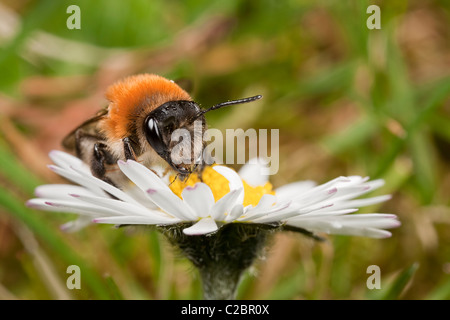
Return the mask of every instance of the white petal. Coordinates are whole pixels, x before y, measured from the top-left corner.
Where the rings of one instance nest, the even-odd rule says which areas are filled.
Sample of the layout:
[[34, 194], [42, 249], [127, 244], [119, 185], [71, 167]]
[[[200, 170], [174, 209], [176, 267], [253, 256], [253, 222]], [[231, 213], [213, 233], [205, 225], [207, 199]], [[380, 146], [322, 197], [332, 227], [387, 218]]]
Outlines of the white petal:
[[72, 155], [62, 151], [57, 150], [54, 150], [50, 151], [49, 156], [56, 165], [62, 168], [67, 169], [71, 167], [75, 167], [84, 168], [82, 169], [90, 172], [90, 171], [87, 165], [83, 163], [84, 162], [80, 159]]
[[132, 197], [135, 201], [143, 206], [143, 207], [155, 210], [155, 209], [159, 209], [156, 205], [156, 204], [151, 201], [143, 190], [142, 190], [133, 183], [131, 183], [125, 188], [123, 188], [123, 192]]
[[152, 202], [154, 202], [157, 206], [171, 215], [185, 221], [193, 221], [199, 217], [191, 210], [189, 206], [186, 206], [180, 198], [172, 192], [170, 188], [162, 182], [160, 178], [148, 168], [134, 161], [128, 160], [127, 162], [119, 161], [118, 164], [123, 173], [131, 180], [142, 190], [145, 192]]
[[215, 203], [211, 209], [211, 216], [217, 221], [225, 221], [226, 215], [230, 213], [232, 208], [236, 205], [236, 199], [238, 199], [243, 192], [243, 191], [244, 190], [240, 189], [238, 190], [234, 190], [228, 193], [221, 198]]
[[120, 169], [123, 173], [141, 189], [145, 192], [152, 202], [154, 202], [157, 206], [171, 215], [185, 221], [192, 221], [198, 218], [188, 205], [187, 207], [180, 198], [172, 192], [168, 186], [164, 184], [158, 176], [146, 167], [135, 161], [129, 160], [127, 162], [121, 161], [118, 162]]
[[278, 197], [275, 196], [271, 194], [264, 194], [259, 201], [255, 209], [260, 210], [267, 210], [271, 209], [273, 205], [274, 205], [278, 202], [280, 202], [278, 198]]
[[126, 161], [119, 161], [118, 164], [122, 172], [132, 181], [140, 188], [144, 191], [148, 190], [149, 188], [156, 189], [154, 188], [161, 189], [168, 191], [171, 191], [169, 187], [153, 172], [148, 168], [137, 162], [130, 160]]
[[379, 179], [379, 180], [370, 181], [363, 184], [352, 186], [335, 187], [338, 190], [334, 198], [334, 202], [341, 201], [356, 198], [367, 193], [372, 191], [384, 185], [384, 180]]
[[253, 217], [252, 222], [257, 223], [267, 223], [278, 222], [298, 215], [297, 209], [287, 206], [282, 208], [278, 210], [269, 214], [263, 215], [258, 215], [258, 217]]
[[231, 210], [229, 214], [226, 218], [225, 220], [226, 222], [230, 222], [235, 220], [242, 216], [244, 212], [244, 208], [242, 204], [236, 204]]
[[73, 213], [95, 217], [105, 215], [118, 214], [118, 213], [101, 207], [90, 205], [83, 204], [77, 201], [62, 200], [54, 199], [36, 199], [31, 199], [26, 202], [26, 205], [31, 208], [48, 211], [58, 212], [65, 213]]
[[90, 175], [91, 176], [82, 176], [71, 168], [66, 168], [68, 169], [63, 168], [53, 165], [49, 165], [48, 168], [55, 172], [55, 173], [59, 175], [80, 185], [85, 187], [98, 195], [104, 195], [104, 192], [98, 187], [96, 185], [92, 183], [94, 177]]
[[338, 220], [342, 221], [342, 223], [348, 226], [361, 227], [369, 226], [373, 228], [389, 229], [398, 227], [401, 224], [399, 220], [397, 220], [397, 216], [390, 214], [370, 213], [372, 214], [350, 214], [338, 217]]
[[302, 199], [309, 199], [310, 196], [318, 193], [325, 190], [340, 189], [340, 188], [351, 187], [363, 183], [369, 179], [367, 178], [363, 178], [359, 176], [355, 176], [345, 177], [341, 176], [341, 177], [336, 178], [325, 183], [308, 190], [299, 196], [295, 198], [295, 201]]
[[391, 195], [384, 195], [380, 196], [363, 199], [348, 200], [336, 203], [334, 209], [355, 208], [367, 206], [384, 202], [390, 199], [391, 199]]
[[103, 194], [106, 192], [121, 200], [129, 203], [133, 203], [137, 205], [142, 205], [138, 202], [132, 197], [126, 193], [112, 185], [98, 178], [93, 176], [89, 173], [84, 172], [80, 170], [77, 168], [72, 168], [75, 172], [89, 181], [89, 185], [91, 186], [95, 186], [99, 188], [104, 191]]
[[210, 217], [205, 217], [207, 218], [203, 218], [199, 221], [190, 227], [186, 228], [182, 231], [187, 235], [201, 235], [210, 233], [214, 232], [218, 230], [218, 227], [215, 221]]
[[251, 186], [254, 187], [265, 185], [268, 181], [268, 168], [267, 163], [265, 163], [263, 159], [257, 158], [250, 159], [246, 164], [245, 163], [242, 167], [238, 172], [239, 176]]
[[119, 212], [123, 215], [132, 216], [130, 215], [150, 216], [165, 217], [169, 217], [167, 214], [158, 210], [153, 210], [145, 208], [141, 206], [136, 205], [132, 203], [128, 203], [123, 201], [110, 198], [97, 197], [75, 194], [71, 194], [72, 197], [81, 201], [113, 210]]
[[135, 224], [156, 225], [161, 225], [174, 224], [180, 222], [180, 220], [173, 218], [158, 216], [112, 216], [108, 217], [102, 217], [93, 219], [92, 222], [96, 223], [117, 224]]
[[252, 214], [253, 215], [260, 213], [266, 213], [272, 210], [275, 206], [279, 206], [279, 203], [277, 203], [277, 197], [273, 195], [269, 194], [264, 194], [261, 198], [256, 206], [254, 207], [250, 205], [246, 207], [247, 212]]
[[[321, 209], [317, 209], [317, 210], [304, 213], [300, 211], [297, 216], [299, 217], [308, 216], [325, 216], [338, 215], [342, 215], [356, 212], [359, 210], [355, 208], [353, 208], [336, 210], [335, 206], [331, 206]], [[292, 218], [294, 219], [297, 217], [295, 216]]]
[[377, 228], [394, 228], [399, 226], [400, 224], [395, 215], [375, 214], [355, 214], [353, 215], [336, 216], [326, 217], [323, 216], [319, 217], [310, 216], [309, 218], [306, 216], [288, 220], [287, 224], [315, 232], [325, 232], [330, 234], [353, 235], [377, 238], [389, 237], [392, 233]]
[[351, 185], [352, 181], [355, 181], [348, 177], [340, 176], [342, 177], [338, 177], [325, 183], [317, 186], [307, 191], [306, 193], [311, 193], [316, 192], [322, 190], [328, 189], [339, 186], [346, 185]]
[[297, 196], [298, 196], [316, 186], [316, 183], [313, 181], [308, 181], [310, 180], [306, 181], [300, 181], [288, 184], [275, 189], [275, 193], [279, 201], [290, 200]]
[[327, 189], [318, 191], [309, 195], [309, 197], [299, 200], [298, 196], [294, 201], [293, 199], [293, 203], [297, 204], [301, 207], [303, 211], [309, 211], [311, 207], [325, 207], [333, 204], [334, 200], [333, 198], [337, 192], [337, 188], [329, 188]]
[[206, 184], [202, 183], [197, 183], [192, 187], [188, 186], [183, 190], [182, 195], [183, 201], [187, 203], [199, 217], [206, 217], [210, 215], [211, 209], [215, 202], [213, 194], [210, 188]]
[[233, 170], [227, 167], [223, 166], [214, 166], [213, 169], [220, 174], [226, 178], [229, 182], [229, 186], [230, 190], [234, 190], [241, 189], [243, 188], [243, 184], [241, 179], [239, 175]]
[[41, 185], [37, 187], [34, 192], [36, 196], [40, 198], [55, 199], [71, 199], [70, 194], [91, 195], [96, 195], [91, 191], [83, 187], [75, 185], [65, 184], [48, 184], [46, 185]]
[[298, 214], [302, 215], [311, 214], [318, 212], [321, 212], [329, 210], [336, 210], [333, 203], [329, 202], [319, 202], [319, 203], [311, 205], [311, 206], [304, 207], [296, 203], [295, 203], [297, 210]]
[[[275, 206], [271, 209], [267, 211], [254, 211], [255, 208], [252, 208], [248, 209], [246, 213], [241, 217], [238, 220], [242, 222], [249, 221], [256, 222], [254, 221], [264, 217], [270, 217], [269, 221], [277, 221], [281, 220], [277, 218], [279, 213], [280, 214], [285, 213], [291, 204], [291, 203], [287, 202], [286, 203]], [[298, 213], [293, 209], [289, 209], [289, 212], [293, 212]]]
[[382, 179], [378, 179], [370, 181], [364, 183], [364, 185], [369, 187], [370, 189], [369, 191], [377, 189], [385, 185], [385, 181]]
[[340, 177], [344, 179], [338, 179], [334, 184], [335, 187], [342, 187], [358, 185], [362, 184], [369, 180], [369, 177], [355, 176], [348, 176], [344, 177]]
[[178, 197], [171, 190], [167, 191], [162, 189], [148, 189], [147, 192], [148, 197], [160, 208], [164, 211], [171, 215], [184, 221], [194, 221], [198, 218], [197, 214]]
[[[237, 190], [243, 190], [244, 186], [242, 181], [238, 174], [233, 170], [227, 167], [221, 166], [214, 166], [213, 169], [223, 176], [229, 181], [229, 185], [230, 191]], [[236, 204], [242, 204], [244, 199], [244, 192], [242, 192], [236, 200]]]

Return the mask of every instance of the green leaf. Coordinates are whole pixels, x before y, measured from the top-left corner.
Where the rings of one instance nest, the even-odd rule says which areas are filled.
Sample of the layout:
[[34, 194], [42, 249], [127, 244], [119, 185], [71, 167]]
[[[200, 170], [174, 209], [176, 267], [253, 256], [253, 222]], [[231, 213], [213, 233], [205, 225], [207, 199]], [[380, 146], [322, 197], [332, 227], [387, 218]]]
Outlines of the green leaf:
[[346, 151], [350, 148], [356, 148], [367, 141], [373, 134], [376, 130], [377, 126], [376, 122], [373, 117], [366, 116], [360, 119], [356, 122], [343, 131], [332, 136], [326, 137], [322, 142], [325, 148], [334, 154], [341, 153]]
[[9, 182], [13, 184], [28, 194], [33, 194], [35, 188], [43, 182], [39, 181], [40, 180], [27, 170], [13, 154], [10, 149], [6, 144], [0, 137], [0, 174], [10, 181]]
[[377, 169], [375, 173], [375, 177], [379, 177], [383, 175], [385, 171], [389, 169], [393, 162], [404, 148], [406, 144], [411, 142], [411, 138], [429, 118], [436, 110], [447, 97], [448, 99], [448, 92], [450, 92], [450, 81], [442, 81], [436, 86], [422, 109], [416, 113], [416, 116], [412, 122], [407, 126], [405, 130], [407, 134], [405, 138], [396, 137], [394, 141], [390, 145], [388, 150], [379, 161]]
[[390, 286], [382, 297], [381, 300], [394, 300], [399, 298], [407, 285], [411, 281], [413, 276], [419, 267], [419, 263], [413, 263], [413, 264], [401, 272], [393, 281]]
[[431, 300], [449, 300], [450, 298], [450, 280], [448, 277], [444, 282], [436, 287], [432, 291], [426, 298], [426, 299]]
[[430, 142], [425, 135], [422, 133], [417, 133], [412, 137], [410, 146], [414, 169], [414, 178], [417, 183], [417, 187], [421, 194], [423, 204], [430, 204], [436, 191], [436, 175], [432, 150]]
[[442, 115], [434, 114], [430, 120], [430, 126], [435, 133], [441, 137], [448, 141], [450, 141], [450, 118], [446, 118], [441, 116]]
[[106, 284], [112, 297], [111, 296], [111, 300], [124, 300], [122, 293], [121, 293], [119, 288], [114, 280], [110, 275], [106, 275], [105, 278]]

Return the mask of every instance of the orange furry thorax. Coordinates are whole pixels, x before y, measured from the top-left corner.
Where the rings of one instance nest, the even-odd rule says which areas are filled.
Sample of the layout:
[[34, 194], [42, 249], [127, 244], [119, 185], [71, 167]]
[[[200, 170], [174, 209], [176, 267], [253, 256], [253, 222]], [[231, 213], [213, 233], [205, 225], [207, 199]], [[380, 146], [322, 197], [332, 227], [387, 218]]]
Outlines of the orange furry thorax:
[[152, 74], [141, 74], [139, 75], [131, 76], [115, 83], [108, 88], [106, 92], [106, 97], [110, 102], [108, 109], [108, 116], [102, 120], [101, 126], [108, 139], [114, 140], [117, 139], [122, 139], [128, 135], [128, 130], [130, 121], [136, 121], [141, 116], [146, 115], [155, 109], [168, 101], [187, 100], [192, 100], [189, 94], [172, 81], [160, 76]]

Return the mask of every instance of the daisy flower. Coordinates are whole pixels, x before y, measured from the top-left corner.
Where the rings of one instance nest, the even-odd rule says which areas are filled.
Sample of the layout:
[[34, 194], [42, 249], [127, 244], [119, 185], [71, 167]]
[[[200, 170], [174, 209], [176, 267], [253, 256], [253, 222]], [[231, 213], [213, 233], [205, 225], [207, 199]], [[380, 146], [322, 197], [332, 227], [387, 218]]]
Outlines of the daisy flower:
[[245, 165], [237, 172], [227, 166], [217, 165], [206, 167], [201, 174], [192, 174], [184, 181], [165, 176], [156, 168], [150, 169], [134, 161], [118, 161], [118, 167], [129, 180], [128, 185], [118, 188], [91, 175], [89, 167], [76, 157], [60, 151], [51, 151], [50, 156], [55, 164], [48, 166], [52, 171], [76, 184], [53, 184], [39, 186], [35, 191], [37, 198], [28, 201], [27, 206], [43, 210], [78, 214], [79, 218], [62, 226], [64, 230], [75, 231], [91, 223], [98, 223], [118, 225], [154, 225], [200, 270], [205, 299], [233, 299], [241, 275], [261, 253], [265, 246], [267, 237], [271, 232], [279, 230], [298, 231], [319, 240], [317, 233], [335, 234], [384, 238], [392, 235], [386, 230], [400, 225], [396, 215], [380, 213], [356, 214], [357, 208], [380, 203], [391, 198], [385, 195], [361, 199], [357, 198], [382, 186], [383, 180], [371, 180], [358, 176], [339, 177], [321, 185], [317, 185], [311, 181], [294, 182], [274, 189], [265, 173], [264, 166], [256, 159]]
[[247, 164], [238, 172], [224, 166], [217, 165], [206, 168], [200, 177], [194, 173], [185, 181], [176, 180], [172, 183], [159, 176], [155, 172], [134, 161], [118, 161], [119, 168], [130, 180], [129, 186], [119, 189], [91, 175], [89, 168], [79, 159], [69, 154], [59, 151], [51, 151], [50, 156], [55, 164], [48, 167], [54, 172], [78, 184], [54, 184], [38, 186], [35, 191], [37, 198], [28, 201], [26, 205], [42, 210], [80, 214], [81, 218], [61, 227], [65, 229], [74, 231], [92, 222], [120, 225], [149, 225], [164, 226], [182, 224], [184, 234], [193, 236], [213, 233], [223, 226], [232, 223], [278, 225], [293, 229], [297, 228], [311, 232], [384, 238], [391, 236], [391, 232], [384, 230], [400, 226], [396, 215], [375, 213], [367, 214], [353, 214], [361, 207], [376, 204], [390, 199], [389, 195], [360, 199], [354, 199], [382, 186], [385, 181], [365, 178], [359, 176], [339, 177], [319, 186], [311, 181], [295, 182], [273, 189], [261, 163], [254, 160]]

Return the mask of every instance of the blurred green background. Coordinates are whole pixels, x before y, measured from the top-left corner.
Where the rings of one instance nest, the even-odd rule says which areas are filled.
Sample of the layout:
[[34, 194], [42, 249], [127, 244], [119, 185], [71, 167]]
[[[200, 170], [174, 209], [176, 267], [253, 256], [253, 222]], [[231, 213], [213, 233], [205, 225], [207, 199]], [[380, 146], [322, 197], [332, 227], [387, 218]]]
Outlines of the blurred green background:
[[[270, 179], [275, 187], [298, 180], [311, 179], [322, 183], [341, 175], [360, 175], [386, 179], [387, 184], [376, 194], [392, 193], [392, 201], [361, 211], [397, 213], [402, 223], [389, 239], [379, 240], [331, 235], [325, 243], [317, 243], [298, 234], [281, 233], [274, 236], [265, 256], [244, 277], [237, 297], [241, 299], [450, 299], [450, 214], [449, 201], [450, 179], [450, 1], [301, 1], [249, 0], [209, 1], [205, 0], [59, 1], [8, 1], [0, 3], [0, 299], [200, 299], [202, 295], [198, 274], [158, 233], [149, 229], [118, 229], [96, 224], [76, 233], [62, 233], [58, 227], [74, 216], [36, 211], [23, 206], [37, 185], [63, 181], [47, 169], [49, 150], [61, 149], [60, 142], [67, 133], [106, 104], [103, 94], [106, 87], [123, 76], [144, 72], [157, 73], [172, 79], [189, 78], [194, 83], [193, 98], [205, 107], [225, 100], [260, 94], [265, 97], [260, 102], [221, 110], [208, 115], [209, 126], [219, 128], [280, 129], [280, 171]], [[381, 30], [368, 30], [366, 7], [375, 3], [381, 8]], [[75, 264], [81, 267], [81, 290], [66, 289], [67, 267]], [[68, 30], [66, 8], [74, 3], [81, 8], [81, 29]], [[366, 268], [377, 264], [381, 271], [381, 289], [368, 290]]]

